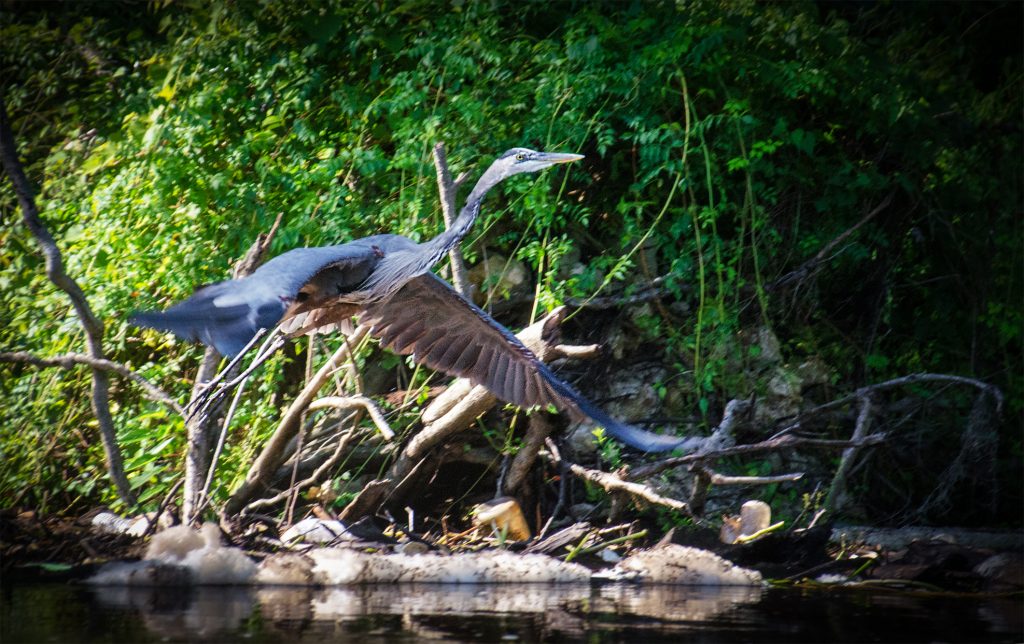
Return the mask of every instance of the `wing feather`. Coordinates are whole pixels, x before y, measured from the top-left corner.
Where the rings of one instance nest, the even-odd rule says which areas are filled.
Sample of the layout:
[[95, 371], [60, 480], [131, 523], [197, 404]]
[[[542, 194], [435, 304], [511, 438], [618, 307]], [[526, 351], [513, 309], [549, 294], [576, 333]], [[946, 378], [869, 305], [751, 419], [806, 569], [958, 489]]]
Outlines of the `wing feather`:
[[579, 418], [589, 417], [605, 427], [609, 434], [630, 445], [648, 451], [662, 451], [680, 446], [681, 441], [675, 437], [658, 435], [615, 421], [561, 380], [516, 337], [483, 311], [459, 295], [445, 282], [430, 272], [410, 280], [392, 294], [381, 300], [365, 303], [359, 316], [362, 323], [370, 325], [372, 334], [380, 339], [385, 346], [403, 354], [412, 353], [418, 362], [451, 375], [462, 377], [485, 387], [502, 400], [524, 407], [552, 405]]

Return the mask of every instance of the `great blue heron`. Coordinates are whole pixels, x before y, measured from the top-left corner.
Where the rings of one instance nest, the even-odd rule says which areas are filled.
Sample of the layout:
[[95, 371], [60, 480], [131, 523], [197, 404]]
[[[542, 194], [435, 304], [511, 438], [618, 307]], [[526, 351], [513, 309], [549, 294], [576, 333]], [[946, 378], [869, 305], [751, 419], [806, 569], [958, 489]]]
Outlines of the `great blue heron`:
[[450, 229], [422, 244], [399, 235], [381, 234], [334, 246], [295, 249], [276, 256], [247, 277], [203, 286], [186, 300], [164, 311], [135, 312], [130, 321], [137, 325], [171, 332], [182, 338], [203, 341], [228, 357], [241, 352], [261, 329], [269, 329], [281, 323], [283, 331], [292, 336], [335, 326], [350, 331], [352, 318], [356, 316], [385, 347], [433, 368], [484, 386], [501, 399], [522, 407], [552, 405], [577, 417], [589, 417], [623, 443], [645, 451], [666, 451], [683, 445], [683, 439], [655, 434], [613, 420], [560, 379], [509, 331], [429, 271], [447, 253], [461, 241], [477, 218], [484, 195], [507, 177], [581, 159], [581, 155], [512, 148], [498, 157], [479, 179]]

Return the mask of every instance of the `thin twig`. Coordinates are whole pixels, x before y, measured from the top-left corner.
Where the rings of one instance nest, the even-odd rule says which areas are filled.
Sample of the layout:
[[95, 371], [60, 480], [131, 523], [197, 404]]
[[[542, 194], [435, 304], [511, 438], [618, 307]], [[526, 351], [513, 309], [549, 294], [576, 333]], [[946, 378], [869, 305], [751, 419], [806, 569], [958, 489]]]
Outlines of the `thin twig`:
[[185, 480], [179, 476], [174, 484], [163, 498], [154, 515], [154, 518], [147, 525], [146, 531], [144, 532], [143, 537], [148, 537], [153, 534], [162, 514]]
[[254, 344], [267, 333], [268, 330], [261, 327], [239, 353], [235, 355], [223, 369], [210, 380], [204, 383], [197, 383], [198, 388], [193, 397], [186, 406], [186, 409], [190, 409], [194, 411], [189, 415], [192, 417], [196, 408], [204, 403], [214, 391], [213, 387], [225, 379], [242, 360]]
[[558, 498], [554, 509], [537, 537], [537, 542], [544, 538], [559, 513], [565, 505], [568, 494], [568, 487], [569, 471], [566, 462], [562, 460], [560, 453], [554, 441], [550, 438], [545, 438], [545, 444], [560, 471]]
[[53, 366], [70, 369], [77, 365], [86, 365], [96, 369], [100, 369], [113, 372], [128, 378], [140, 386], [151, 400], [163, 404], [176, 414], [184, 417], [185, 410], [171, 396], [128, 367], [120, 363], [105, 359], [97, 359], [84, 354], [71, 353], [48, 357], [40, 357], [24, 351], [0, 353], [0, 362], [27, 363], [47, 367]]
[[[251, 374], [263, 364], [284, 344], [284, 340], [277, 335], [278, 328], [275, 328], [266, 339], [249, 365], [245, 370], [230, 380], [221, 384], [216, 390], [206, 389], [191, 403], [192, 407], [189, 418], [202, 416], [208, 414], [209, 410], [234, 387], [247, 380]], [[223, 370], [221, 374], [229, 374], [239, 360], [266, 330], [261, 328], [242, 352]], [[216, 377], [211, 383], [218, 380]]]

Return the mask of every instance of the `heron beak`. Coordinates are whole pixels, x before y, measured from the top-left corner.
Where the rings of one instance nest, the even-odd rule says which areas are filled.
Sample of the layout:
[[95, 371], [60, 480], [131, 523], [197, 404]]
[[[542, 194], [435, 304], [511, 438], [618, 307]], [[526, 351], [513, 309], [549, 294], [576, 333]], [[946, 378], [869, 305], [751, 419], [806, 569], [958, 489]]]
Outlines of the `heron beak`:
[[541, 153], [541, 154], [538, 160], [550, 164], [558, 164], [575, 162], [584, 158], [584, 156], [579, 154], [565, 153], [546, 153]]

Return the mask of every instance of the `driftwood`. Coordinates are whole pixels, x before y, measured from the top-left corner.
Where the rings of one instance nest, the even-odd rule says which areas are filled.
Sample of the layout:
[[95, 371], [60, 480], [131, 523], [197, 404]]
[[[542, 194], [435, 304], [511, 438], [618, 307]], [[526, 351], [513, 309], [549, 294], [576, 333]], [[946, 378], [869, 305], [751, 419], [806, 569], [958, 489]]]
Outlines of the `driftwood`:
[[[661, 495], [648, 486], [625, 480], [618, 475], [586, 468], [574, 463], [565, 462], [570, 472], [576, 476], [594, 483], [600, 486], [610, 493], [625, 492], [633, 497], [650, 503], [667, 507], [687, 515], [693, 516], [687, 503]], [[558, 464], [562, 459], [555, 445], [548, 439], [548, 451], [545, 455], [551, 462]]]
[[[44, 255], [46, 275], [52, 283], [67, 294], [76, 312], [85, 334], [89, 358], [99, 361], [107, 360], [103, 344], [104, 325], [94, 314], [81, 287], [64, 269], [62, 256], [54, 239], [40, 218], [33, 193], [18, 156], [16, 144], [8, 116], [5, 97], [0, 94], [0, 158], [17, 196], [26, 226], [39, 244]], [[135, 505], [136, 501], [124, 470], [122, 454], [118, 445], [109, 403], [109, 387], [108, 370], [92, 365], [92, 388], [91, 405], [98, 424], [105, 455], [106, 468], [121, 501], [127, 505]]]

